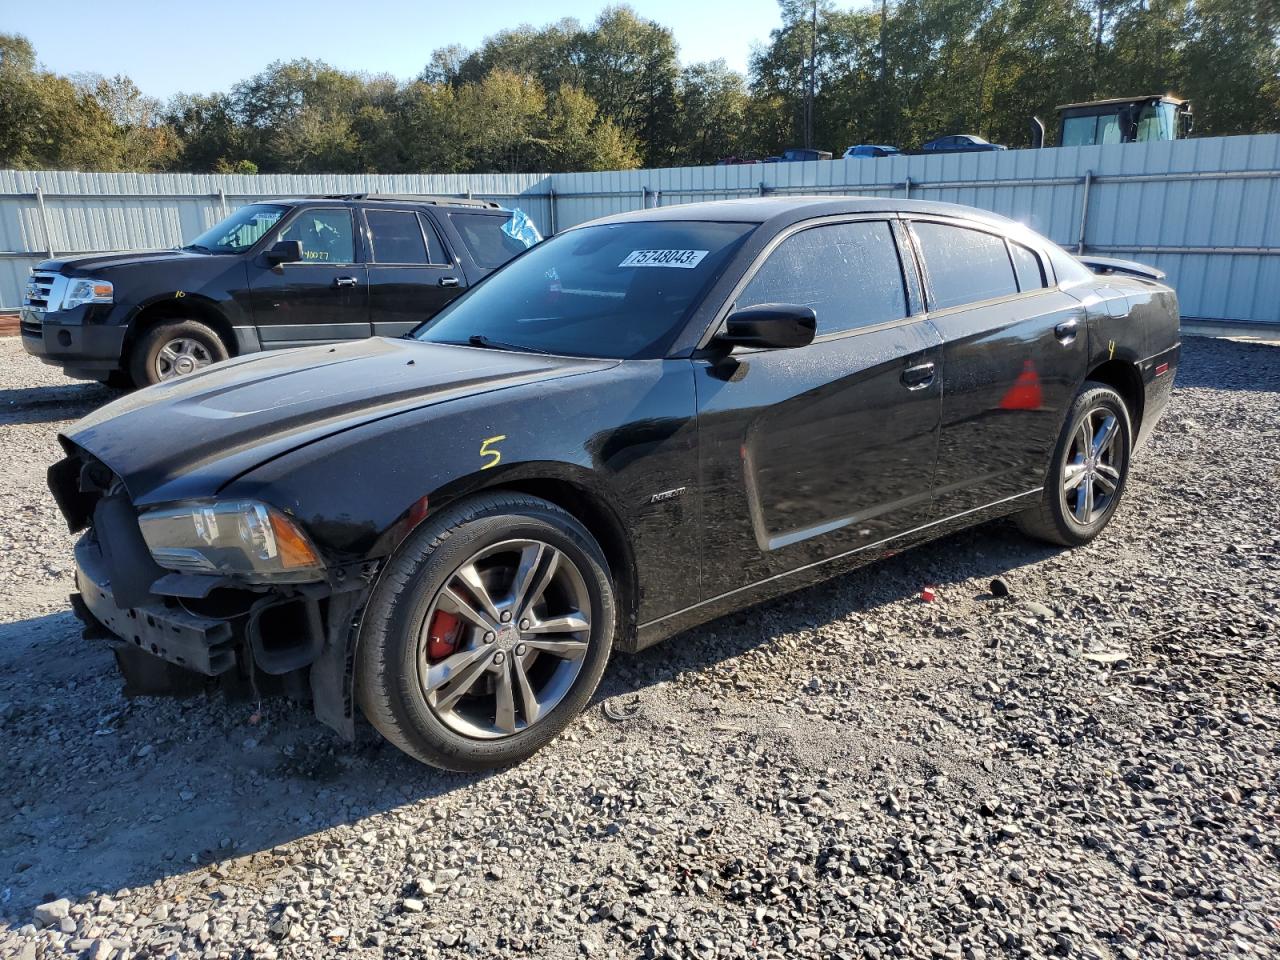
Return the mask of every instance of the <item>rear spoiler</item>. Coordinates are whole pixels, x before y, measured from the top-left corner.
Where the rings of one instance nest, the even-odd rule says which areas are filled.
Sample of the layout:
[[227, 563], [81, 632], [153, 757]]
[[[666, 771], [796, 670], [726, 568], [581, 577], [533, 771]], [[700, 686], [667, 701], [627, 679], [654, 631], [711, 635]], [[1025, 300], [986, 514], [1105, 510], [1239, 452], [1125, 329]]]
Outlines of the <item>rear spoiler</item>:
[[1120, 273], [1156, 281], [1163, 281], [1167, 275], [1164, 271], [1154, 267], [1128, 260], [1087, 255], [1076, 255], [1076, 259], [1096, 274]]

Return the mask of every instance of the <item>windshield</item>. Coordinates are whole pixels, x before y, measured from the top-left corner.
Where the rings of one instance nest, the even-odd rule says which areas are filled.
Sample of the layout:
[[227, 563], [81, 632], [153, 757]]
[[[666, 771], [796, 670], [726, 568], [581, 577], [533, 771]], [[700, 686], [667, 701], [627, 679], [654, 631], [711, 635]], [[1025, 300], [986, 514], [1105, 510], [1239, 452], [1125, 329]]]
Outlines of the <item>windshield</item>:
[[426, 342], [462, 343], [579, 356], [631, 359], [662, 357], [691, 312], [754, 226], [750, 224], [692, 221], [647, 221], [594, 226], [570, 231], [540, 243], [474, 288], [413, 335]]
[[248, 249], [278, 222], [289, 208], [284, 206], [272, 204], [250, 204], [238, 209], [228, 217], [195, 238], [186, 248], [212, 253], [241, 253]]

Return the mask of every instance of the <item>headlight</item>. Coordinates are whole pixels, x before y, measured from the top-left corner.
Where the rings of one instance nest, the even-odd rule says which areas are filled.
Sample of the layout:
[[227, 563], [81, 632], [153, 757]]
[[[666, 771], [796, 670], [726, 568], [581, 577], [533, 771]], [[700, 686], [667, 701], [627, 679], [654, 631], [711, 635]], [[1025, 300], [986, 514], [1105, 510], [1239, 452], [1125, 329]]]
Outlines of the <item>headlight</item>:
[[323, 579], [323, 563], [308, 538], [294, 522], [278, 510], [256, 501], [239, 500], [221, 502], [199, 503], [147, 511], [140, 515], [139, 522], [144, 539], [156, 563], [164, 568], [187, 573], [208, 573], [229, 575], [253, 582], [303, 582]]
[[113, 303], [113, 286], [110, 282], [94, 279], [72, 278], [69, 282], [61, 304], [64, 309], [75, 307], [87, 303]]

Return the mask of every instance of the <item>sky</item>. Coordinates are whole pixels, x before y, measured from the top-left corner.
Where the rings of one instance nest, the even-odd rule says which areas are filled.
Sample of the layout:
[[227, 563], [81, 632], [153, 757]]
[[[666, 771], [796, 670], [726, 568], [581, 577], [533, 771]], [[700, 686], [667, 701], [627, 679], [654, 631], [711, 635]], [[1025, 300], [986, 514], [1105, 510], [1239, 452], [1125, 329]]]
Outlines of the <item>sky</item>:
[[[456, 42], [472, 49], [493, 33], [525, 23], [541, 26], [568, 16], [589, 24], [608, 3], [604, 0], [554, 0], [541, 4], [508, 0], [252, 0], [220, 0], [208, 4], [185, 0], [55, 0], [44, 3], [0, 0], [0, 32], [21, 33], [30, 39], [43, 66], [58, 73], [128, 74], [145, 94], [165, 99], [177, 92], [200, 93], [223, 91], [275, 61], [304, 57], [322, 60], [342, 69], [391, 74], [402, 80], [418, 75], [433, 50]], [[630, 0], [637, 13], [673, 29], [682, 64], [720, 58], [744, 73], [753, 43], [764, 43], [780, 21], [777, 0]]]

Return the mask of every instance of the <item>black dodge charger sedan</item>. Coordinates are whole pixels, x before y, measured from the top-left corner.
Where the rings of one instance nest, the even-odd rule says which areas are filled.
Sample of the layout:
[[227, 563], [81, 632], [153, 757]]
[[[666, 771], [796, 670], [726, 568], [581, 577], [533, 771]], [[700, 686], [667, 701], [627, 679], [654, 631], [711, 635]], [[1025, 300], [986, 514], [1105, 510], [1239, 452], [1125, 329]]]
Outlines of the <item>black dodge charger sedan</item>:
[[1012, 513], [1029, 534], [1066, 546], [1090, 542], [1118, 509], [1134, 449], [1149, 435], [1168, 399], [1179, 356], [1178, 303], [1158, 271], [1122, 261], [1083, 262], [1019, 224], [965, 207], [886, 199], [770, 198], [676, 206], [611, 217], [568, 230], [518, 256], [405, 339], [383, 338], [233, 359], [107, 404], [61, 437], [67, 456], [50, 469], [50, 487], [78, 540], [76, 609], [90, 632], [111, 642], [129, 688], [154, 693], [217, 679], [234, 688], [310, 698], [318, 718], [350, 737], [358, 709], [391, 742], [423, 762], [459, 770], [516, 762], [547, 742], [587, 704], [614, 649], [633, 651], [724, 614], [967, 525]]

